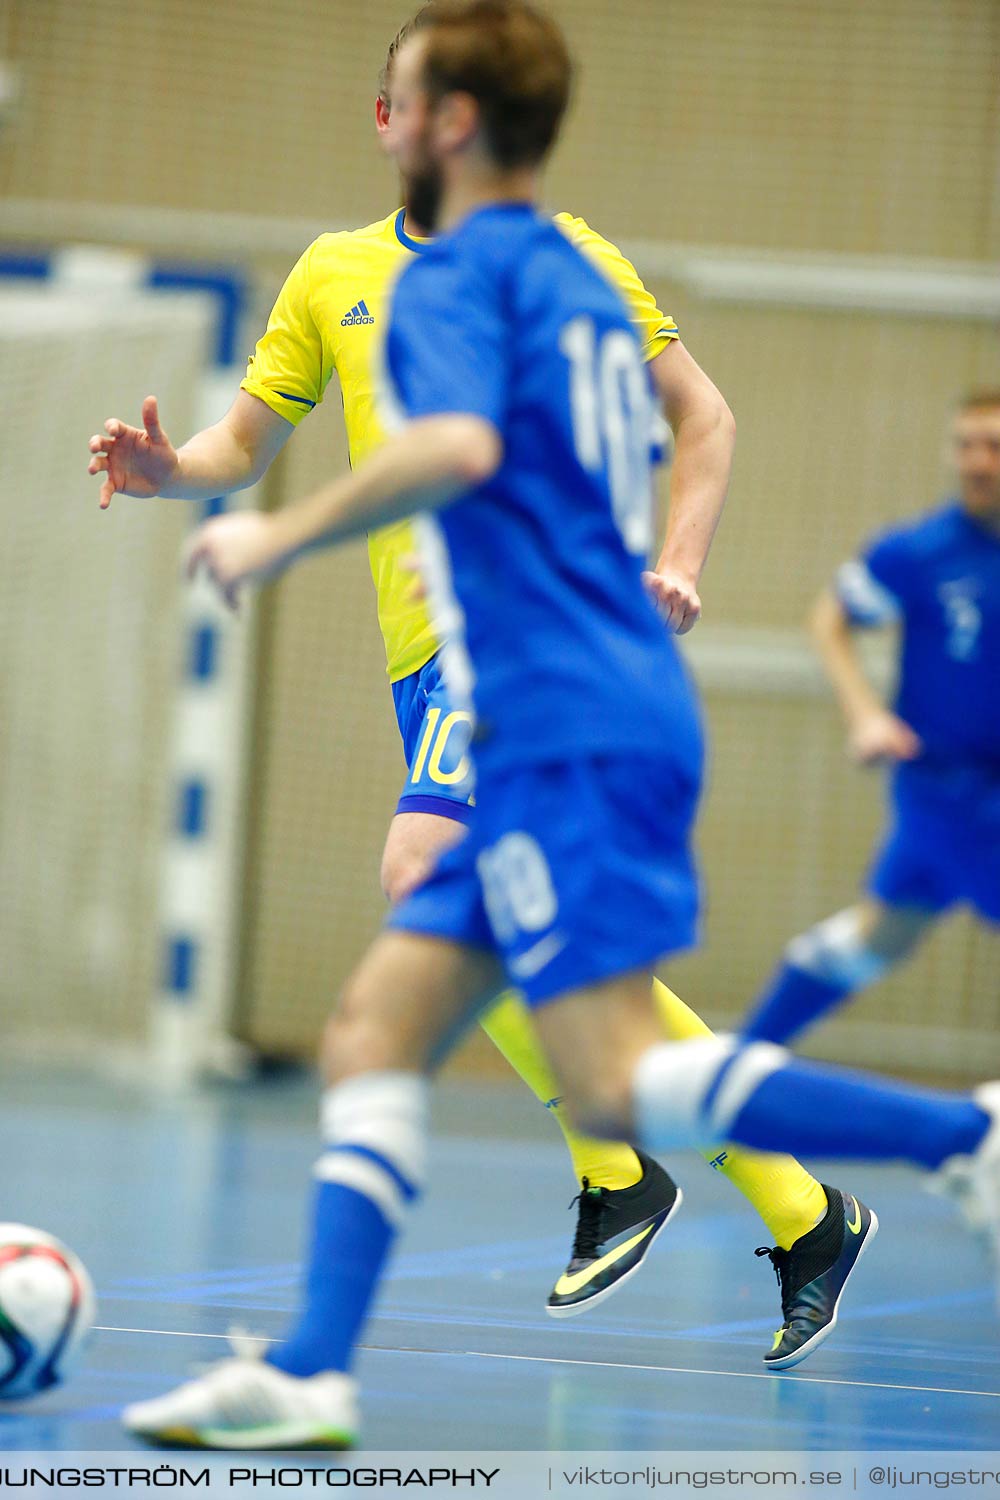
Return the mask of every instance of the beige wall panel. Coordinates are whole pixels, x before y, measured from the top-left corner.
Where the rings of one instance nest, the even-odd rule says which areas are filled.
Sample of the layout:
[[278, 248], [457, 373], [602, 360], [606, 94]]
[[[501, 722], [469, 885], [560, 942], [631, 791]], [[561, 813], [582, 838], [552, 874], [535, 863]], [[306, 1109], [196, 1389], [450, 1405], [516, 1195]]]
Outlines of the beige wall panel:
[[371, 138], [374, 80], [388, 40], [408, 8], [390, 0], [367, 0], [364, 5], [305, 0], [290, 11], [267, 0], [76, 0], [16, 0], [14, 52], [25, 73], [26, 102], [7, 176], [8, 191], [17, 194], [195, 208], [362, 218], [392, 183], [388, 170], [379, 167]]
[[725, 392], [737, 418], [737, 451], [731, 500], [713, 552], [703, 591], [708, 619], [797, 626], [817, 589], [872, 529], [935, 504], [947, 482], [942, 439], [955, 395], [978, 382], [998, 383], [1000, 350], [994, 330], [979, 324], [870, 315], [682, 303], [664, 294], [692, 351]]
[[[626, 234], [694, 241], [976, 258], [998, 253], [1000, 12], [993, 0], [633, 0], [562, 0], [552, 8], [564, 19], [583, 72], [574, 115], [552, 173], [551, 198]], [[13, 0], [10, 49], [24, 72], [25, 102], [19, 128], [0, 149], [0, 189], [27, 196], [329, 217], [338, 223], [371, 220], [382, 213], [394, 179], [377, 158], [372, 137], [373, 84], [388, 40], [411, 7], [396, 0], [303, 0], [292, 10], [261, 0]]]
[[992, 3], [949, 3], [945, 0], [714, 0], [699, 3], [569, 4], [561, 7], [584, 68], [578, 111], [554, 175], [554, 184], [570, 186], [591, 213], [608, 214], [630, 232], [705, 242], [976, 257], [985, 253], [984, 188], [996, 166], [996, 140], [989, 129], [997, 99], [1000, 15]]

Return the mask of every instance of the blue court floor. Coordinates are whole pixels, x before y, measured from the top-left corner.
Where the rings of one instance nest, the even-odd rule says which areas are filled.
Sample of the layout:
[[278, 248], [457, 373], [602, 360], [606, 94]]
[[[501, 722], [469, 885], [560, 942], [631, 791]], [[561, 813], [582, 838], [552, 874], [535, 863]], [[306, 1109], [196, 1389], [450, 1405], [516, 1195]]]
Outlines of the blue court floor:
[[[365, 1446], [370, 1449], [738, 1450], [743, 1449], [984, 1449], [1000, 1447], [1000, 1333], [987, 1254], [963, 1232], [948, 1204], [925, 1195], [909, 1170], [810, 1163], [822, 1179], [848, 1187], [877, 1209], [883, 1228], [843, 1300], [839, 1330], [809, 1362], [784, 1375], [765, 1372], [760, 1359], [781, 1316], [771, 1263], [752, 1255], [767, 1235], [746, 1202], [692, 1155], [670, 1163], [686, 1194], [686, 1204], [635, 1280], [591, 1315], [556, 1324], [543, 1313], [544, 1296], [568, 1256], [574, 1187], [555, 1127], [521, 1089], [450, 1084], [438, 1098], [432, 1186], [393, 1265], [361, 1356]], [[67, 1387], [30, 1404], [0, 1406], [0, 1450], [126, 1449], [116, 1418], [122, 1403], [158, 1393], [227, 1350], [225, 1334], [234, 1325], [261, 1336], [279, 1336], [295, 1300], [307, 1178], [314, 1151], [314, 1087], [301, 1080], [220, 1090], [184, 1101], [156, 1101], [103, 1082], [21, 1072], [0, 1075], [5, 1190], [1, 1217], [49, 1229], [72, 1245], [91, 1269], [100, 1296], [99, 1329], [83, 1368]]]

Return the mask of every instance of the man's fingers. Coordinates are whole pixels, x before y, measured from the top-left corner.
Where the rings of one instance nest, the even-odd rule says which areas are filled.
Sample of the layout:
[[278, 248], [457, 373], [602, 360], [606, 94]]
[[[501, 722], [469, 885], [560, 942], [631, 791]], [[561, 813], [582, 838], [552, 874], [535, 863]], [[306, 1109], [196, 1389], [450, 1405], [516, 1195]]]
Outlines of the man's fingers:
[[183, 573], [189, 581], [194, 581], [199, 568], [204, 561], [208, 567], [209, 574], [211, 572], [209, 547], [203, 542], [192, 544], [188, 551], [184, 563]]
[[125, 431], [125, 425], [120, 419], [114, 418], [105, 420], [105, 431], [113, 438], [120, 436]]
[[701, 604], [698, 598], [689, 598], [685, 604], [682, 620], [677, 632], [679, 634], [687, 634], [701, 618]]
[[88, 471], [91, 475], [95, 475], [101, 472], [107, 472], [109, 468], [109, 456], [102, 454], [91, 459], [88, 465]]
[[683, 634], [690, 630], [700, 616], [701, 608], [699, 599], [680, 586], [669, 582], [656, 572], [648, 571], [643, 574], [643, 581], [652, 600], [668, 630], [675, 634]]
[[115, 487], [109, 476], [102, 484], [99, 495], [99, 505], [102, 510], [106, 510], [110, 505], [112, 497], [115, 492]]
[[673, 588], [659, 590], [656, 600], [661, 616], [671, 632], [675, 634], [684, 634], [693, 626], [700, 612], [700, 606], [678, 590]]
[[146, 397], [142, 405], [142, 419], [147, 435], [153, 443], [161, 443], [166, 440], [160, 424], [157, 398], [151, 395]]
[[200, 570], [204, 570], [205, 575], [209, 581], [218, 591], [225, 605], [235, 613], [239, 613], [239, 596], [240, 582], [226, 580], [217, 565], [210, 540], [204, 540], [190, 548], [184, 561], [184, 574], [189, 581], [194, 581]]
[[90, 439], [88, 445], [89, 451], [94, 453], [101, 452], [109, 452], [114, 445], [116, 439], [112, 437], [95, 434]]

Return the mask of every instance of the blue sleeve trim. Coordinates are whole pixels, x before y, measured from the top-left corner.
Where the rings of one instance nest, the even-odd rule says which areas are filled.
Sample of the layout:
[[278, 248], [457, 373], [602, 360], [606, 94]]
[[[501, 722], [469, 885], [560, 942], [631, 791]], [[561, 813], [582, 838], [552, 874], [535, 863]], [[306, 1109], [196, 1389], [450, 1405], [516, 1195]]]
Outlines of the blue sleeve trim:
[[399, 798], [395, 813], [420, 812], [447, 818], [467, 826], [471, 825], [475, 809], [467, 804], [443, 796], [439, 797], [427, 794], [404, 794]]
[[275, 390], [274, 394], [282, 398], [305, 406], [310, 409], [315, 408], [316, 402], [305, 398], [281, 391]]

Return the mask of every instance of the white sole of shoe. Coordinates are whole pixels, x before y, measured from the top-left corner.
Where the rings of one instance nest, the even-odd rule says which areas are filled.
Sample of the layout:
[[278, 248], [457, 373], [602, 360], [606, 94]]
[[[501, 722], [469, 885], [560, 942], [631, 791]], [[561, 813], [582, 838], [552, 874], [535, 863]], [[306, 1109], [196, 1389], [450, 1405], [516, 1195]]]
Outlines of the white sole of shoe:
[[271, 1426], [233, 1431], [221, 1429], [178, 1426], [151, 1431], [125, 1422], [126, 1430], [144, 1442], [162, 1447], [193, 1448], [220, 1451], [304, 1451], [308, 1450], [343, 1451], [352, 1448], [356, 1441], [356, 1432], [334, 1428], [317, 1429], [316, 1424], [275, 1424]]
[[650, 1238], [644, 1255], [637, 1263], [610, 1285], [578, 1303], [554, 1307], [547, 1304], [545, 1310], [550, 1317], [561, 1320], [580, 1315], [599, 1305], [616, 1293], [644, 1267], [649, 1254], [657, 1238], [668, 1226], [683, 1202], [683, 1192], [678, 1186], [675, 1200], [665, 1218]]
[[829, 1337], [837, 1325], [839, 1305], [849, 1282], [879, 1229], [879, 1221], [874, 1211], [870, 1211], [870, 1225], [857, 1257], [838, 1295], [830, 1322], [797, 1350], [780, 1360], [763, 1360], [767, 1369], [784, 1371], [790, 1369], [804, 1361]]

